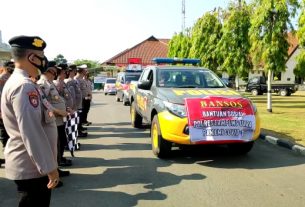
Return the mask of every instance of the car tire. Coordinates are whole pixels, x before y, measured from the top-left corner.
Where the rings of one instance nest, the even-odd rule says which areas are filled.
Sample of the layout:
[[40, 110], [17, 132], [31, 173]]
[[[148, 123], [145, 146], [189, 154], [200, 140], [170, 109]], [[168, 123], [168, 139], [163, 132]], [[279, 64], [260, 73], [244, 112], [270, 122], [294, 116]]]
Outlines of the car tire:
[[288, 93], [287, 89], [282, 89], [279, 91], [279, 95], [282, 96], [287, 96], [288, 94]]
[[171, 151], [172, 143], [164, 139], [162, 136], [158, 119], [158, 117], [159, 116], [155, 115], [152, 122], [151, 126], [151, 130], [150, 132], [151, 136], [151, 140], [152, 150], [155, 155], [159, 158], [166, 158], [170, 156]]
[[250, 141], [252, 142], [240, 143], [228, 144], [228, 148], [230, 153], [236, 155], [244, 155], [251, 151], [251, 149], [252, 149], [254, 145], [254, 141]]
[[256, 89], [252, 89], [251, 92], [252, 95], [255, 96], [259, 95], [259, 91]]
[[123, 94], [122, 98], [122, 102], [125, 107], [127, 104], [126, 99], [125, 101], [125, 96]]
[[131, 125], [135, 128], [141, 128], [142, 126], [142, 118], [140, 114], [136, 111], [135, 103], [133, 102], [130, 108], [131, 120]]

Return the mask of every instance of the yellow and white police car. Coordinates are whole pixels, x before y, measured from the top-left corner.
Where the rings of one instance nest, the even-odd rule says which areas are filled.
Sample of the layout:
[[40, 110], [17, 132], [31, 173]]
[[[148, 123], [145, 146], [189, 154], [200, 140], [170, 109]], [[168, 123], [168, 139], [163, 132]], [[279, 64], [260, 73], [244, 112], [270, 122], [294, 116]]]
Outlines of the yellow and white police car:
[[[252, 148], [255, 140], [259, 137], [260, 131], [260, 120], [256, 108], [249, 99], [244, 97], [237, 92], [227, 87], [221, 79], [209, 69], [194, 66], [200, 62], [198, 59], [183, 59], [155, 58], [156, 65], [146, 67], [142, 73], [133, 95], [130, 99], [131, 105], [130, 113], [132, 126], [136, 128], [141, 128], [143, 119], [151, 125], [151, 133], [152, 149], [155, 155], [162, 159], [170, 154], [173, 143], [183, 145], [212, 144], [225, 144], [233, 152], [237, 154], [247, 154]], [[191, 66], [181, 65], [182, 64], [192, 64]]]

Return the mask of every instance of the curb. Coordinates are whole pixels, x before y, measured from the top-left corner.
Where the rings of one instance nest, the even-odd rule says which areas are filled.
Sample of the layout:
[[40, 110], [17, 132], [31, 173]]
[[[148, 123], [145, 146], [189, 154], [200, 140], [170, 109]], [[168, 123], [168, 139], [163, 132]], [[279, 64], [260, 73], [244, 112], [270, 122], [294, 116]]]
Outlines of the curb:
[[305, 156], [305, 147], [300, 145], [295, 144], [290, 141], [283, 139], [278, 138], [263, 134], [260, 134], [259, 138], [268, 142], [272, 144], [277, 145], [284, 148], [291, 150], [298, 154], [303, 155]]

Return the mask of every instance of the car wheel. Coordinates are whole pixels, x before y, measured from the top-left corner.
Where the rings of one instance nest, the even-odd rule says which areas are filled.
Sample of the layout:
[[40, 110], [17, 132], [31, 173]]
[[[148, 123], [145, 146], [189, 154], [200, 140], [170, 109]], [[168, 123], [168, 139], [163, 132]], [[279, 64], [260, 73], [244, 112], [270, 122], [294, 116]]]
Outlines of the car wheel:
[[170, 155], [172, 144], [172, 143], [168, 141], [163, 138], [161, 133], [160, 126], [159, 124], [157, 115], [155, 115], [152, 122], [151, 127], [151, 136], [152, 150], [155, 155], [159, 158], [166, 158]]
[[240, 143], [228, 144], [228, 148], [230, 152], [231, 153], [237, 155], [244, 155], [248, 153], [252, 149], [254, 145], [254, 141], [250, 141], [252, 142]]
[[257, 89], [253, 89], [252, 88], [251, 93], [253, 96], [257, 96], [259, 93]]
[[280, 96], [287, 96], [288, 92], [286, 89], [281, 89], [279, 93]]
[[135, 106], [135, 103], [133, 102], [130, 109], [131, 117], [131, 125], [135, 128], [141, 128], [142, 126], [142, 119], [141, 115], [137, 113]]
[[119, 102], [120, 102], [120, 98], [116, 95], [116, 101]]

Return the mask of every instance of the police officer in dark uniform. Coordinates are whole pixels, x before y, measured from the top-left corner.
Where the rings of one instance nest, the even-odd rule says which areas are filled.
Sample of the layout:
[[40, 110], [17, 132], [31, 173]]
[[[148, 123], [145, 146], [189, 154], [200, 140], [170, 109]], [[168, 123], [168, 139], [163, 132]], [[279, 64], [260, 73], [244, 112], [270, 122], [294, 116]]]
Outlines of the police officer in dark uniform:
[[59, 181], [59, 175], [57, 169], [57, 130], [55, 122], [46, 123], [44, 115], [44, 107], [36, 85], [29, 77], [37, 77], [41, 71], [44, 71], [46, 62], [43, 50], [46, 46], [45, 41], [39, 37], [35, 36], [18, 36], [9, 40], [12, 49], [12, 54], [15, 64], [15, 68], [13, 73], [6, 83], [3, 89], [1, 103], [1, 109], [3, 122], [9, 137], [4, 153], [6, 162], [5, 167], [6, 177], [12, 180], [16, 183], [18, 192], [20, 194], [19, 201], [19, 207], [40, 206], [49, 206], [51, 197], [51, 189], [56, 187]]
[[[14, 62], [10, 61], [7, 61], [4, 65], [3, 71], [0, 75], [0, 102], [1, 100], [1, 96], [3, 88], [6, 82], [12, 73], [14, 68]], [[2, 142], [3, 148], [4, 149], [6, 145], [6, 143], [9, 137], [5, 129], [1, 116], [1, 110], [0, 113], [0, 141]], [[0, 166], [5, 163], [5, 159], [0, 159]]]

